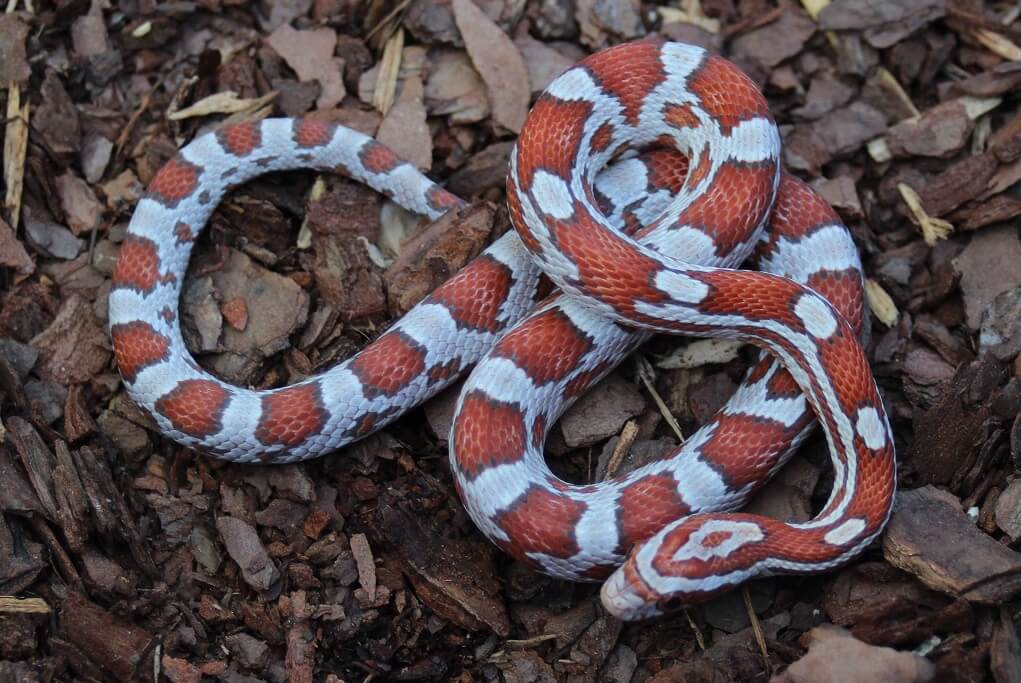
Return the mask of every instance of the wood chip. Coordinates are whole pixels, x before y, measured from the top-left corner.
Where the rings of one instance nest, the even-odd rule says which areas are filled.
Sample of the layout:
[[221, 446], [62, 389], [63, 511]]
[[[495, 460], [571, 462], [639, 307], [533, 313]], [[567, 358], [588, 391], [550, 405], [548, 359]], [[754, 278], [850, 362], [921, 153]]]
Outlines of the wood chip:
[[720, 33], [720, 21], [709, 16], [703, 11], [700, 0], [681, 0], [679, 8], [663, 6], [657, 7], [656, 10], [662, 18], [664, 23], [681, 23], [695, 26], [711, 34]]
[[85, 382], [104, 369], [112, 356], [106, 331], [96, 318], [91, 303], [76, 294], [65, 299], [57, 316], [44, 332], [32, 339], [31, 344], [41, 353], [37, 371], [41, 377], [65, 384]]
[[359, 581], [362, 587], [366, 592], [371, 601], [376, 594], [376, 572], [375, 561], [366, 534], [352, 534], [350, 538], [350, 547], [358, 569]]
[[436, 116], [447, 116], [451, 124], [468, 124], [482, 121], [490, 115], [490, 102], [486, 92], [485, 83], [465, 52], [445, 50], [440, 52], [430, 59], [430, 73], [424, 89], [425, 102], [430, 114]]
[[437, 613], [468, 629], [488, 628], [504, 638], [510, 633], [510, 623], [503, 600], [499, 595], [500, 586], [495, 573], [495, 548], [488, 543], [474, 539], [446, 536], [436, 518], [411, 513], [389, 496], [380, 499], [376, 523], [396, 552], [404, 572], [412, 582], [420, 599]]
[[968, 327], [976, 331], [980, 329], [982, 314], [1001, 293], [1021, 285], [1021, 240], [1015, 227], [1009, 225], [983, 230], [973, 234], [968, 245], [953, 262], [955, 270], [961, 274], [961, 290], [963, 295]]
[[334, 107], [342, 100], [346, 92], [343, 80], [343, 61], [334, 56], [337, 40], [337, 34], [333, 29], [325, 28], [298, 31], [285, 23], [278, 27], [266, 40], [267, 44], [282, 57], [302, 81], [317, 80], [323, 89], [317, 101], [318, 109], [328, 109]]
[[632, 383], [624, 381], [619, 375], [611, 374], [583, 395], [564, 415], [560, 421], [560, 429], [566, 443], [571, 448], [579, 448], [592, 445], [617, 433], [628, 420], [640, 414], [645, 407], [645, 400]]
[[978, 28], [969, 32], [972, 37], [984, 47], [1003, 58], [1011, 62], [1021, 61], [1021, 47], [1000, 33], [995, 33], [986, 29]]
[[828, 5], [819, 12], [819, 22], [822, 29], [842, 31], [860, 30], [864, 39], [874, 48], [883, 49], [890, 47], [927, 24], [943, 17], [945, 12], [943, 0], [888, 0], [884, 2], [875, 2], [871, 0], [843, 0]]
[[905, 183], [898, 183], [897, 188], [901, 196], [907, 205], [916, 223], [920, 228], [925, 242], [930, 246], [934, 246], [938, 240], [945, 239], [953, 232], [954, 226], [946, 220], [935, 218], [926, 213], [918, 193], [911, 187]]
[[511, 39], [470, 0], [453, 0], [455, 19], [473, 63], [487, 85], [494, 121], [515, 133], [519, 132], [527, 114], [531, 92], [527, 68], [521, 55]]
[[26, 40], [30, 32], [30, 27], [23, 17], [8, 11], [8, 14], [0, 14], [0, 89], [17, 87], [26, 84], [31, 75], [31, 69], [27, 59], [26, 48]]
[[47, 602], [40, 598], [23, 598], [11, 596], [0, 596], [0, 614], [5, 613], [49, 614], [52, 610]]
[[830, 625], [823, 625], [813, 629], [802, 638], [803, 642], [809, 644], [809, 651], [804, 657], [790, 666], [787, 671], [772, 680], [776, 683], [819, 683], [838, 680], [882, 680], [891, 683], [922, 683], [932, 680], [935, 670], [934, 664], [923, 657], [909, 652], [898, 652], [890, 648], [871, 646], [856, 639], [844, 629]]
[[77, 593], [70, 593], [60, 606], [58, 620], [60, 637], [75, 647], [78, 654], [118, 680], [137, 680], [143, 668], [152, 669], [144, 663], [156, 641], [152, 633], [137, 624], [109, 612]]
[[479, 203], [459, 209], [452, 210], [403, 245], [400, 256], [387, 270], [384, 275], [388, 290], [390, 306], [395, 315], [401, 315], [480, 253], [492, 238], [496, 213], [492, 204]]
[[64, 212], [68, 226], [76, 236], [98, 229], [103, 214], [104, 208], [97, 198], [92, 188], [81, 178], [70, 171], [57, 177], [55, 183], [59, 198], [61, 207]]
[[273, 91], [261, 97], [247, 99], [238, 97], [238, 94], [232, 91], [225, 91], [208, 96], [186, 108], [168, 113], [168, 119], [175, 121], [183, 120], [189, 118], [206, 116], [217, 114], [253, 113], [263, 108], [277, 97], [277, 93]]
[[397, 83], [403, 55], [404, 37], [404, 32], [403, 28], [398, 28], [385, 44], [373, 93], [373, 105], [385, 117], [393, 104], [397, 88]]
[[889, 327], [893, 327], [897, 322], [899, 318], [899, 312], [893, 300], [883, 287], [873, 278], [866, 278], [865, 285], [865, 295], [870, 309], [880, 322]]
[[399, 157], [412, 163], [421, 170], [428, 170], [432, 165], [433, 141], [426, 119], [427, 114], [423, 101], [423, 84], [420, 76], [416, 75], [405, 80], [397, 99], [385, 114], [376, 136], [380, 142], [390, 147]]
[[1000, 608], [999, 620], [994, 623], [993, 637], [990, 646], [990, 667], [994, 680], [998, 683], [1005, 683], [1021, 680], [1021, 639], [1019, 639], [1015, 624], [1007, 607]]
[[35, 263], [16, 236], [13, 229], [0, 217], [0, 265], [14, 269], [20, 277], [26, 277], [35, 271]]
[[3, 175], [6, 188], [4, 204], [10, 224], [16, 228], [20, 218], [23, 185], [29, 133], [29, 102], [20, 103], [20, 87], [14, 84], [8, 91], [6, 118], [7, 122], [3, 150]]
[[997, 542], [978, 529], [959, 506], [959, 501], [950, 494], [930, 486], [899, 493], [883, 541], [884, 557], [893, 565], [915, 576], [932, 589], [983, 604], [999, 605], [1021, 594], [1021, 556]]
[[216, 519], [216, 527], [227, 552], [240, 568], [245, 582], [257, 591], [266, 591], [280, 578], [280, 574], [265, 548], [255, 528], [243, 520], [227, 516], [222, 516]]
[[926, 111], [916, 118], [907, 119], [890, 128], [887, 134], [887, 142], [892, 153], [898, 157], [918, 156], [950, 158], [964, 148], [974, 128], [973, 118], [969, 113], [965, 103], [959, 100], [951, 100]]
[[742, 342], [719, 339], [699, 339], [681, 346], [655, 363], [657, 368], [664, 369], [696, 368], [711, 364], [723, 364], [736, 359], [741, 348], [746, 345]]

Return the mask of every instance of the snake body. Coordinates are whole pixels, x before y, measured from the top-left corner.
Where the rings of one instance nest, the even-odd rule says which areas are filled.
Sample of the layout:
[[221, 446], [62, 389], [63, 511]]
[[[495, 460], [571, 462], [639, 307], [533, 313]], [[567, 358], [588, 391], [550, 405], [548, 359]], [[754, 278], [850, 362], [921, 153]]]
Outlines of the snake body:
[[[719, 593], [757, 575], [823, 572], [856, 556], [881, 532], [891, 510], [895, 484], [894, 444], [885, 411], [858, 339], [864, 321], [861, 264], [851, 237], [828, 205], [806, 185], [780, 171], [780, 138], [762, 95], [735, 66], [692, 45], [637, 42], [598, 52], [555, 79], [531, 111], [512, 155], [506, 189], [514, 232], [508, 232], [351, 359], [317, 376], [284, 388], [254, 391], [226, 384], [199, 367], [185, 348], [176, 311], [193, 241], [226, 191], [266, 171], [303, 168], [344, 173], [385, 194], [407, 209], [434, 219], [465, 204], [374, 140], [350, 129], [306, 119], [270, 119], [233, 125], [196, 139], [158, 172], [133, 215], [114, 275], [109, 310], [116, 359], [129, 394], [154, 417], [162, 433], [231, 462], [287, 463], [317, 457], [367, 436], [442, 390], [474, 365], [459, 398], [450, 435], [450, 461], [457, 490], [478, 528], [502, 549], [543, 572], [575, 580], [603, 580], [602, 599], [609, 612], [627, 619], [648, 617]], [[623, 476], [582, 487], [555, 478], [542, 457], [546, 431], [572, 402], [656, 331], [743, 340], [768, 349], [727, 405], [672, 455]], [[799, 525], [734, 512], [794, 451], [818, 422], [825, 432], [835, 470], [830, 499], [814, 519]], [[560, 290], [539, 302], [543, 272]], [[752, 256], [761, 271], [734, 270]]]

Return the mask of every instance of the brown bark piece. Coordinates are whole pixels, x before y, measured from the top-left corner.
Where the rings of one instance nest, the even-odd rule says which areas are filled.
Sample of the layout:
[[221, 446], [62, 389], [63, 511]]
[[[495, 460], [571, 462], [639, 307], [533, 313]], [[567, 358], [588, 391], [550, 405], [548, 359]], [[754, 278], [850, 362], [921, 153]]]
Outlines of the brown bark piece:
[[995, 515], [996, 525], [1015, 541], [1021, 537], [1021, 479], [1015, 479], [1008, 486], [997, 498], [995, 508]]
[[932, 216], [939, 217], [982, 195], [988, 189], [989, 183], [999, 165], [992, 154], [986, 153], [967, 157], [949, 166], [937, 175], [926, 178], [924, 186], [917, 188], [926, 212]]
[[247, 383], [254, 369], [266, 356], [290, 347], [290, 335], [306, 321], [309, 307], [309, 295], [291, 279], [266, 269], [244, 254], [232, 249], [222, 269], [212, 273], [211, 277], [221, 300], [227, 302], [242, 299], [247, 313], [247, 322], [242, 330], [229, 325], [222, 328], [222, 353], [210, 359], [214, 369], [230, 381]]
[[812, 518], [812, 494], [819, 479], [820, 468], [802, 457], [794, 456], [748, 503], [742, 511], [749, 514], [757, 514], [788, 522], [805, 522]]
[[1008, 225], [998, 228], [984, 230], [974, 234], [969, 244], [953, 262], [956, 270], [961, 273], [960, 285], [964, 300], [968, 326], [974, 332], [980, 328], [982, 314], [1001, 293], [1021, 285], [1021, 243], [1017, 227]]
[[6, 423], [15, 448], [32, 484], [33, 491], [42, 505], [47, 518], [53, 521], [57, 516], [57, 507], [53, 492], [53, 478], [54, 456], [33, 426], [21, 417], [10, 417]]
[[68, 226], [76, 236], [98, 228], [103, 214], [103, 205], [98, 201], [92, 188], [81, 178], [70, 171], [56, 178], [55, 183], [61, 207], [65, 215]]
[[1021, 555], [1007, 548], [980, 531], [960, 508], [958, 500], [950, 494], [929, 485], [919, 489], [899, 493], [895, 502], [894, 510], [883, 539], [884, 557], [892, 564], [916, 576], [932, 589], [983, 604], [1000, 604], [1021, 594]]
[[794, 6], [786, 6], [776, 20], [756, 29], [741, 34], [733, 40], [732, 47], [735, 54], [755, 61], [765, 69], [774, 69], [782, 62], [798, 54], [817, 29], [816, 23], [802, 10]]
[[389, 307], [395, 317], [402, 315], [481, 252], [489, 242], [493, 234], [496, 209], [492, 204], [480, 203], [448, 212], [402, 246], [400, 256], [384, 273], [389, 299]]
[[430, 115], [448, 117], [451, 124], [467, 124], [479, 122], [489, 116], [491, 109], [484, 82], [467, 54], [461, 51], [440, 50], [430, 56], [430, 74], [424, 88], [424, 100]]
[[553, 683], [557, 681], [556, 674], [552, 667], [535, 652], [531, 651], [511, 651], [506, 660], [497, 663], [506, 683]]
[[135, 624], [116, 616], [96, 605], [77, 593], [71, 593], [61, 606], [59, 613], [59, 630], [61, 637], [74, 646], [94, 663], [118, 680], [125, 681], [136, 680], [141, 668], [146, 666], [148, 652], [154, 641], [153, 634]]
[[255, 529], [243, 520], [225, 516], [217, 519], [216, 523], [217, 529], [228, 553], [241, 569], [245, 582], [257, 591], [266, 591], [279, 577], [279, 572], [267, 553]]
[[978, 73], [958, 81], [951, 82], [946, 88], [947, 94], [960, 94], [983, 98], [999, 96], [1015, 90], [1021, 83], [1021, 63], [1013, 61], [1003, 63], [990, 70]]
[[969, 116], [964, 104], [956, 100], [938, 105], [925, 112], [916, 120], [910, 119], [899, 123], [889, 129], [887, 139], [891, 152], [896, 156], [908, 157], [915, 156], [949, 158], [962, 149], [967, 142], [974, 127], [974, 122]]
[[30, 31], [30, 27], [21, 16], [13, 13], [0, 14], [0, 85], [6, 88], [10, 83], [24, 84], [32, 74], [27, 58], [25, 43]]
[[910, 653], [868, 645], [856, 639], [844, 629], [830, 625], [823, 625], [813, 629], [802, 638], [809, 642], [809, 652], [803, 658], [791, 665], [785, 673], [772, 679], [772, 683], [822, 683], [840, 680], [881, 680], [890, 683], [922, 683], [933, 679], [935, 671], [933, 664], [923, 657]]
[[456, 23], [474, 64], [486, 83], [495, 122], [514, 132], [519, 132], [527, 114], [531, 91], [528, 72], [523, 59], [509, 36], [495, 24], [470, 0], [452, 0]]
[[269, 46], [285, 60], [302, 81], [317, 80], [322, 88], [317, 104], [320, 109], [329, 109], [339, 103], [345, 95], [345, 88], [342, 76], [343, 72], [343, 61], [334, 56], [337, 40], [336, 32], [330, 28], [321, 28], [309, 30], [296, 30], [284, 22], [266, 40]]
[[617, 43], [645, 36], [645, 28], [642, 22], [640, 11], [640, 3], [636, 0], [578, 0], [574, 14], [580, 29], [580, 42], [594, 50], [604, 48]]
[[448, 189], [455, 194], [466, 199], [480, 195], [487, 190], [501, 188], [505, 185], [511, 152], [514, 146], [514, 142], [497, 142], [483, 149], [469, 159], [465, 165], [452, 175], [448, 184]]
[[56, 466], [53, 472], [53, 478], [57, 508], [57, 517], [70, 550], [76, 554], [80, 553], [88, 536], [88, 500], [76, 469], [70, 452], [63, 440], [55, 443]]
[[979, 201], [963, 208], [950, 216], [949, 220], [960, 229], [965, 231], [974, 230], [993, 224], [1007, 221], [1021, 215], [1021, 199], [1004, 194], [1000, 194], [983, 201]]
[[559, 422], [561, 432], [567, 445], [571, 448], [578, 448], [592, 445], [617, 433], [627, 420], [641, 413], [645, 406], [645, 400], [635, 385], [614, 374], [606, 378], [586, 393], [568, 411]]
[[103, 534], [109, 534], [115, 531], [127, 544], [135, 563], [151, 577], [158, 576], [158, 572], [148, 550], [149, 546], [144, 542], [136, 520], [124, 497], [123, 493], [116, 483], [105, 452], [89, 447], [84, 447], [72, 453], [77, 472], [90, 503], [93, 519]]
[[396, 551], [404, 571], [414, 586], [417, 595], [437, 613], [470, 630], [487, 627], [504, 638], [510, 633], [510, 626], [494, 571], [494, 550], [491, 545], [477, 541], [447, 538], [440, 526], [430, 518], [410, 513], [392, 499], [382, 498], [376, 517], [376, 524]]
[[940, 0], [845, 0], [826, 5], [819, 14], [819, 26], [826, 30], [861, 30], [865, 39], [873, 48], [882, 49], [892, 46], [928, 23], [944, 16], [944, 3]]
[[37, 373], [43, 378], [63, 384], [86, 383], [106, 368], [111, 356], [109, 339], [106, 332], [96, 319], [91, 304], [81, 296], [72, 295], [64, 300], [56, 319], [40, 334], [30, 342], [40, 353], [40, 360], [36, 368]]
[[416, 75], [408, 78], [404, 81], [396, 100], [381, 122], [376, 137], [378, 141], [388, 146], [401, 158], [412, 163], [420, 170], [427, 170], [432, 166], [433, 144], [432, 137], [426, 122], [426, 111], [423, 101], [423, 85], [421, 77]]
[[5, 447], [0, 445], [0, 481], [4, 482], [0, 489], [0, 511], [23, 515], [36, 514], [47, 515], [45, 508], [33, 489], [32, 485], [25, 476], [23, 466], [18, 466], [13, 452]]
[[75, 443], [95, 433], [97, 426], [86, 404], [85, 391], [82, 384], [74, 384], [68, 388], [68, 392], [65, 400], [63, 414], [65, 435], [71, 443]]
[[[42, 102], [32, 117], [33, 124], [39, 131], [49, 148], [54, 154], [63, 155], [78, 154], [82, 149], [81, 129], [77, 110], [74, 103], [64, 87], [62, 80], [55, 71], [47, 70], [42, 86]], [[87, 175], [87, 180], [93, 182]]]
[[1017, 628], [1010, 615], [1010, 610], [1001, 607], [999, 620], [994, 625], [993, 637], [990, 646], [990, 668], [996, 683], [1011, 683], [1015, 681], [1021, 681], [1021, 640], [1018, 636]]
[[574, 65], [575, 61], [567, 57], [543, 43], [525, 34], [515, 39], [515, 44], [522, 55], [528, 69], [530, 85], [533, 95], [539, 95], [555, 78]]
[[29, 255], [22, 244], [16, 237], [12, 228], [0, 217], [0, 266], [12, 268], [21, 276], [27, 276], [33, 273], [35, 269], [35, 263]]
[[378, 317], [385, 311], [386, 301], [380, 269], [369, 256], [366, 244], [379, 242], [381, 196], [364, 185], [342, 177], [327, 177], [324, 191], [309, 202], [306, 218], [306, 222], [313, 235], [314, 262], [310, 264], [321, 297], [347, 321]]
[[1021, 285], [998, 295], [983, 313], [979, 339], [981, 352], [988, 351], [1001, 361], [1008, 362], [1016, 358], [1021, 351]]

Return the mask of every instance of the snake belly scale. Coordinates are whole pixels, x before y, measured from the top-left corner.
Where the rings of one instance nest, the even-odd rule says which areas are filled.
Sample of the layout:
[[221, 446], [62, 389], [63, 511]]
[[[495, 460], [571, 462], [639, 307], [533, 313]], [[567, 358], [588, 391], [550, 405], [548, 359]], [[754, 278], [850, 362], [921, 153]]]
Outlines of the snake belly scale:
[[[645, 618], [719, 593], [757, 576], [823, 572], [851, 560], [879, 535], [889, 517], [895, 488], [895, 449], [889, 422], [858, 337], [865, 322], [861, 263], [850, 235], [829, 206], [805, 184], [781, 171], [779, 132], [756, 86], [730, 62], [690, 45], [642, 41], [597, 52], [557, 78], [536, 101], [512, 154], [506, 192], [514, 231], [508, 232], [351, 359], [290, 387], [255, 391], [226, 384], [199, 367], [185, 347], [177, 314], [182, 283], [193, 243], [226, 191], [267, 171], [306, 168], [344, 174], [367, 184], [409, 210], [434, 219], [465, 204], [373, 139], [341, 126], [305, 119], [267, 119], [228, 126], [194, 140], [157, 173], [135, 211], [118, 259], [109, 304], [110, 331], [119, 368], [130, 396], [150, 413], [163, 433], [183, 444], [234, 462], [288, 463], [319, 457], [371, 434], [472, 370], [460, 394], [450, 435], [450, 464], [457, 490], [478, 529], [508, 553], [548, 574], [574, 580], [603, 581], [602, 601], [610, 612], [624, 619]], [[568, 484], [552, 474], [542, 457], [546, 432], [567, 407], [652, 334], [665, 333], [744, 340], [767, 349], [724, 408], [671, 455], [624, 475], [589, 485]], [[735, 512], [789, 457], [818, 423], [826, 435], [835, 474], [832, 494], [815, 518], [798, 525]], [[552, 279], [559, 290], [542, 300], [540, 275]], [[751, 258], [759, 271], [735, 269]]]

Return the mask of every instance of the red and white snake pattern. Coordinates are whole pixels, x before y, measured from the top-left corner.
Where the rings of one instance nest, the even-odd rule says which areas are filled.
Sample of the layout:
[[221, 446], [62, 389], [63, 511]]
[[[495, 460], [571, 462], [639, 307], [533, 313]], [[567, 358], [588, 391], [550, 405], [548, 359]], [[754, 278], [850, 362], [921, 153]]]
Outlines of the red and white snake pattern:
[[[266, 171], [301, 168], [340, 172], [366, 183], [410, 210], [434, 219], [464, 202], [427, 179], [383, 145], [355, 131], [310, 120], [273, 119], [230, 126], [194, 140], [158, 172], [135, 211], [118, 260], [109, 306], [110, 330], [120, 371], [131, 396], [153, 415], [162, 432], [179, 442], [236, 462], [286, 463], [317, 457], [375, 432], [476, 365], [460, 395], [450, 436], [450, 462], [458, 492], [475, 523], [498, 546], [544, 573], [575, 580], [603, 580], [603, 605], [622, 619], [644, 618], [709, 597], [759, 575], [824, 572], [859, 554], [881, 531], [891, 510], [895, 486], [894, 445], [886, 414], [857, 336], [864, 322], [861, 267], [853, 241], [830, 207], [806, 185], [780, 172], [780, 138], [762, 95], [735, 66], [694, 46], [638, 41], [594, 54], [552, 82], [530, 113], [511, 159], [507, 196], [514, 228], [353, 358], [315, 377], [289, 387], [254, 392], [223, 383], [198, 366], [184, 346], [176, 310], [193, 241], [226, 191]], [[745, 340], [772, 352], [753, 367], [730, 402], [671, 456], [627, 474], [591, 485], [573, 485], [554, 477], [542, 458], [546, 431], [570, 404], [655, 331]], [[832, 495], [817, 517], [799, 525], [733, 512], [784, 463], [819, 420], [827, 437], [835, 472]], [[536, 305], [542, 271], [562, 290]], [[752, 255], [762, 272], [733, 270]]]

